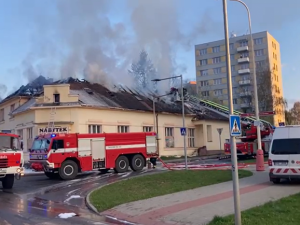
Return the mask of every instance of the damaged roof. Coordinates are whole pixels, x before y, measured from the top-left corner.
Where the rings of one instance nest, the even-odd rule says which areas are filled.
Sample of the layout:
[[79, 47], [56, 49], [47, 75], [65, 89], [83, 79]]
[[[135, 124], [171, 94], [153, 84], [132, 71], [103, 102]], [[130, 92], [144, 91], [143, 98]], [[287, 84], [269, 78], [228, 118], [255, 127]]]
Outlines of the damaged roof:
[[[41, 76], [37, 80], [25, 86], [20, 87], [17, 91], [4, 99], [1, 103], [15, 96], [28, 96], [30, 97], [28, 101], [14, 110], [11, 114], [14, 115], [29, 110], [33, 107], [52, 106], [52, 105], [57, 107], [57, 103], [39, 104], [35, 103], [35, 97], [42, 96], [43, 94], [43, 85], [52, 84], [50, 85], [61, 84], [70, 84], [70, 95], [78, 95], [79, 102], [61, 103], [58, 106], [75, 105], [104, 108], [117, 108], [122, 109], [153, 112], [153, 103], [151, 94], [147, 94], [130, 89], [127, 87], [115, 87], [116, 90], [113, 91], [98, 83], [91, 83], [85, 80], [82, 80], [71, 78], [60, 80], [54, 82]], [[221, 115], [201, 106], [198, 104], [186, 101], [185, 104], [185, 113], [196, 116], [194, 119], [205, 120], [219, 120], [228, 121], [228, 117]], [[181, 101], [172, 101], [170, 96], [166, 96], [160, 98], [155, 104], [155, 111], [161, 113], [182, 114], [182, 105]], [[36, 92], [28, 92], [28, 88], [30, 90], [34, 89]], [[172, 94], [174, 99], [174, 94]]]

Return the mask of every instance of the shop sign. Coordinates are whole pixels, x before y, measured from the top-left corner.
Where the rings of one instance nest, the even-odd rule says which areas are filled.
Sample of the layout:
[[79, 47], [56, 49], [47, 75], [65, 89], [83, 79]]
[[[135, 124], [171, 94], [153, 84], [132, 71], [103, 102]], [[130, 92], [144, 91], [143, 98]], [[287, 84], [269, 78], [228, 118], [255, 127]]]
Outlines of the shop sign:
[[58, 127], [50, 128], [47, 127], [43, 128], [39, 128], [39, 133], [68, 133], [69, 128], [67, 127]]

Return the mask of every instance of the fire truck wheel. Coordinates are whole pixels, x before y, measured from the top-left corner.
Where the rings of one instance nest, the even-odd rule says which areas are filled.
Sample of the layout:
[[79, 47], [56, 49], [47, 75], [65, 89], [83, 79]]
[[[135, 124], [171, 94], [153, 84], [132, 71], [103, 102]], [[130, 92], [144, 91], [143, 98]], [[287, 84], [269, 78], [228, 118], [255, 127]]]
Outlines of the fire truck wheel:
[[3, 178], [2, 183], [3, 189], [12, 189], [12, 188], [14, 184], [14, 176], [13, 174], [9, 174], [7, 175]]
[[128, 171], [129, 165], [129, 161], [127, 157], [125, 156], [119, 156], [116, 161], [115, 170], [118, 173], [123, 173]]
[[71, 160], [68, 160], [63, 162], [60, 169], [59, 170], [59, 176], [64, 180], [69, 180], [73, 179], [77, 176], [78, 172], [78, 167], [77, 163]]
[[138, 155], [134, 155], [131, 160], [130, 166], [133, 171], [140, 171], [144, 168], [145, 162], [144, 158], [140, 155], [136, 154]]

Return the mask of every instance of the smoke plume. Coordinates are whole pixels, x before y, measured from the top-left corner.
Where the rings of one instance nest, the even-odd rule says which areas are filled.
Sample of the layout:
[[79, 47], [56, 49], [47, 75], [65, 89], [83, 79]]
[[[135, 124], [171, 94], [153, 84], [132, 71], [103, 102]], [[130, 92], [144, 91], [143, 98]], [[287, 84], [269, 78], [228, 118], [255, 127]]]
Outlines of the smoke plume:
[[4, 97], [7, 91], [7, 86], [3, 84], [0, 84], [0, 99], [1, 101]]

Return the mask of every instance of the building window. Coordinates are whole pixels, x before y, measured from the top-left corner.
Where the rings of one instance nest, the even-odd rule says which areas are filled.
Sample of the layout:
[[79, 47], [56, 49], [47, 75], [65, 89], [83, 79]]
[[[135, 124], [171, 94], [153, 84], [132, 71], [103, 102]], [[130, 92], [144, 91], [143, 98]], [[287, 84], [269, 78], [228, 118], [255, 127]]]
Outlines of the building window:
[[256, 61], [256, 66], [259, 67], [263, 67], [263, 66], [265, 63], [265, 61], [263, 60], [261, 61]]
[[207, 76], [208, 74], [208, 70], [201, 70], [200, 72], [201, 76]]
[[231, 69], [232, 72], [235, 71], [235, 66], [233, 65], [232, 64]]
[[208, 86], [209, 84], [208, 80], [204, 80], [206, 81], [201, 81], [200, 84], [200, 86], [204, 87], [202, 86]]
[[175, 147], [174, 146], [174, 128], [170, 127], [166, 127], [165, 130], [165, 135], [166, 147], [171, 148]]
[[259, 49], [261, 50], [255, 50], [255, 56], [263, 56], [263, 49]]
[[4, 108], [0, 110], [0, 121], [4, 121]]
[[102, 129], [101, 125], [88, 125], [89, 132], [90, 134], [95, 133], [102, 133], [102, 131], [101, 127]]
[[32, 139], [33, 137], [33, 128], [31, 127], [32, 128], [27, 128], [27, 139]]
[[215, 75], [216, 74], [220, 74], [221, 72], [221, 67], [217, 68], [214, 68], [213, 70]]
[[202, 59], [204, 60], [200, 60], [200, 65], [207, 65], [207, 59]]
[[201, 94], [203, 97], [209, 97], [209, 91], [202, 91]]
[[212, 48], [214, 54], [215, 53], [220, 52], [220, 46], [217, 46]]
[[214, 85], [218, 85], [222, 83], [222, 79], [215, 79], [214, 81]]
[[230, 59], [232, 62], [235, 58], [235, 55], [233, 54], [230, 55]]
[[192, 148], [195, 147], [195, 129], [193, 128], [188, 128], [188, 147]]
[[129, 126], [118, 126], [118, 133], [128, 133], [129, 131]]
[[200, 51], [200, 55], [206, 55], [207, 53], [207, 49], [201, 49]]
[[212, 142], [213, 141], [212, 136], [212, 126], [211, 125], [207, 125], [207, 142]]
[[247, 52], [245, 52], [241, 54], [240, 57], [240, 58], [244, 58], [249, 57], [249, 53]]
[[240, 47], [248, 46], [248, 41], [246, 39], [245, 41], [241, 41], [240, 43]]
[[13, 112], [15, 109], [15, 104], [12, 104], [10, 107], [10, 112]]
[[233, 104], [238, 104], [237, 101], [237, 99], [235, 97], [233, 100]]
[[53, 95], [54, 97], [54, 101], [55, 103], [59, 103], [60, 101], [60, 94], [55, 94]]
[[214, 94], [215, 96], [219, 96], [222, 95], [222, 90], [220, 89], [216, 90], [214, 90]]
[[230, 50], [233, 50], [234, 49], [234, 45], [235, 44], [231, 43], [230, 43], [229, 47], [230, 45]]
[[143, 132], [152, 132], [153, 131], [153, 127], [151, 126], [144, 126], [143, 128]]
[[221, 57], [214, 57], [213, 60], [213, 64], [220, 63], [221, 61]]
[[243, 69], [249, 69], [249, 64], [247, 63], [243, 64], [242, 64], [240, 68]]
[[254, 40], [254, 44], [257, 45], [264, 43], [263, 42], [263, 38], [257, 38], [255, 39]]

